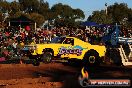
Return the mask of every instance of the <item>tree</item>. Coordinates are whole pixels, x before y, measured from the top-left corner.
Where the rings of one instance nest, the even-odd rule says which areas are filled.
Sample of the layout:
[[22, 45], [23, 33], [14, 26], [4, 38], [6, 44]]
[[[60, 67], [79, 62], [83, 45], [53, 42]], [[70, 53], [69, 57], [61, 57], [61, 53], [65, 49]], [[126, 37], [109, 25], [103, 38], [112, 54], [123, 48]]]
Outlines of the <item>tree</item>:
[[123, 3], [117, 4], [119, 3], [116, 3], [113, 5], [108, 6], [108, 11], [106, 12], [108, 12], [106, 15], [104, 10], [98, 11], [94, 11], [92, 15], [88, 17], [88, 21], [94, 21], [100, 24], [111, 24], [111, 23], [115, 24], [116, 23], [125, 25], [123, 24], [127, 24], [127, 20], [128, 22], [132, 21], [132, 10], [128, 8], [127, 4]]
[[2, 14], [0, 14], [1, 16], [1, 20], [4, 20], [2, 19], [6, 17], [3, 14], [4, 13], [8, 13], [8, 19], [9, 17], [8, 21], [11, 18], [16, 18], [22, 15], [26, 15], [27, 17], [32, 19], [37, 22], [37, 23], [39, 26], [46, 20], [48, 20], [51, 24], [54, 20], [56, 24], [56, 25], [61, 24], [63, 24], [63, 26], [72, 25], [77, 25], [79, 20], [83, 20], [85, 17], [84, 12], [80, 9], [74, 9], [68, 5], [65, 5], [61, 3], [56, 4], [51, 7], [51, 10], [49, 7], [49, 3], [44, 1], [45, 0], [18, 0], [19, 2], [12, 1], [14, 2], [12, 2], [0, 1], [0, 11]]
[[128, 18], [129, 9], [126, 3], [119, 3], [121, 4], [115, 3], [114, 5], [110, 5], [108, 8], [108, 15], [111, 15], [113, 19], [114, 22], [117, 23], [121, 23], [121, 22], [124, 18]]
[[15, 14], [21, 13], [20, 10], [20, 4], [18, 2], [14, 1], [10, 3], [10, 11], [7, 13], [9, 13], [9, 17], [12, 18], [14, 18], [18, 16]]
[[19, 0], [19, 2], [21, 6], [21, 10], [28, 13], [29, 12], [36, 12], [40, 9], [38, 9], [39, 5], [39, 1], [37, 0]]
[[49, 18], [48, 14], [49, 16], [49, 9], [50, 11], [48, 2], [44, 2], [44, 0], [39, 0], [41, 1], [37, 0], [19, 0], [19, 2], [21, 6], [21, 10], [25, 12], [26, 13], [30, 13], [30, 18], [36, 22], [37, 22], [37, 23], [39, 26], [43, 24], [44, 20], [50, 19]]
[[93, 16], [89, 16], [88, 21], [92, 21], [97, 23], [100, 24], [111, 24], [112, 22], [112, 17], [107, 15], [104, 10], [100, 11], [94, 11], [92, 15]]
[[30, 19], [31, 19], [36, 22], [38, 26], [42, 26], [42, 25], [44, 22], [44, 17], [42, 15], [35, 13], [31, 13], [30, 15]]
[[9, 11], [10, 9], [10, 3], [6, 1], [0, 1], [0, 12], [5, 13]]
[[132, 23], [132, 9], [130, 8], [128, 12], [128, 22]]
[[4, 19], [3, 13], [1, 11], [0, 13], [0, 21], [1, 23]]
[[74, 14], [73, 18], [74, 16], [74, 19], [82, 19], [82, 21], [85, 17], [84, 12], [80, 9], [73, 9]]
[[41, 0], [39, 6], [39, 8], [38, 13], [42, 15], [43, 15], [46, 20], [50, 19], [51, 18], [50, 14], [51, 15], [48, 2], [43, 2], [45, 1]]
[[10, 18], [17, 18], [21, 16], [26, 16], [24, 17], [30, 18], [30, 14], [26, 13], [23, 13], [19, 11], [20, 12], [16, 12], [13, 16], [10, 16]]
[[84, 12], [80, 9], [74, 9], [67, 5], [63, 5], [62, 3], [58, 3], [58, 4], [53, 5], [51, 9], [52, 12], [54, 12], [54, 17], [56, 25], [58, 24], [56, 23], [63, 25], [63, 26], [67, 26], [73, 24], [71, 25], [75, 26], [73, 25], [77, 23], [75, 21], [78, 19], [84, 19], [85, 17]]
[[20, 4], [18, 2], [14, 1], [15, 2], [11, 2], [10, 7], [12, 11], [12, 12], [16, 13], [16, 12], [20, 11]]

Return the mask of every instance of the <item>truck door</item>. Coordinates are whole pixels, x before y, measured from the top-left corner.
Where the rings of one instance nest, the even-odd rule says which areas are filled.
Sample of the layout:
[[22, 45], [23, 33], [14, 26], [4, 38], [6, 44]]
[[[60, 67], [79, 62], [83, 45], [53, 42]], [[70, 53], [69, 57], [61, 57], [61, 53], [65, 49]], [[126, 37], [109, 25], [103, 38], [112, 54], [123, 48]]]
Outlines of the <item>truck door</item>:
[[65, 53], [67, 54], [63, 54], [62, 57], [74, 58], [78, 58], [76, 57], [80, 54], [80, 50], [74, 47], [74, 42], [75, 44], [74, 39], [75, 38], [66, 38], [63, 42], [63, 43], [66, 48], [65, 49]]
[[72, 38], [66, 38], [62, 43], [62, 45], [59, 50], [59, 53], [57, 54], [61, 55], [62, 59], [64, 57], [69, 57], [70, 54], [74, 53], [73, 49], [74, 43], [74, 39]]

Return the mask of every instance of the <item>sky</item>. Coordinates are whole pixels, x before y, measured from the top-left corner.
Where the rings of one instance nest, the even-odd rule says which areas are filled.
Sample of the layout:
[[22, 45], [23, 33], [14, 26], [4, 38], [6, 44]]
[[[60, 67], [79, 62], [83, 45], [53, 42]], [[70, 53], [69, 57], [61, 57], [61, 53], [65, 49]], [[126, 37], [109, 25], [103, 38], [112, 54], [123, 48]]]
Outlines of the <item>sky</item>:
[[[75, 9], [78, 8], [84, 11], [85, 17], [86, 20], [88, 16], [92, 14], [92, 12], [96, 10], [100, 10], [105, 9], [105, 4], [106, 2], [108, 6], [111, 5], [113, 5], [115, 2], [120, 3], [127, 3], [128, 7], [131, 8], [132, 8], [132, 0], [43, 0], [46, 1], [49, 3], [50, 7], [54, 5], [54, 4], [61, 3], [66, 4], [70, 6]], [[14, 0], [6, 0], [10, 2]]]

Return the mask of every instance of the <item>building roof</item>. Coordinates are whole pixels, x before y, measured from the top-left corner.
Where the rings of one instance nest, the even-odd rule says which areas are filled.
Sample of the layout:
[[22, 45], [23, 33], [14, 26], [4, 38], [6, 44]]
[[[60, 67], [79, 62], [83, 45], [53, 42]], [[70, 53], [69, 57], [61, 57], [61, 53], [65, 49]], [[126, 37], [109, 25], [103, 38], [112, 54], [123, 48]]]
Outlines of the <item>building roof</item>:
[[29, 24], [34, 23], [34, 21], [30, 19], [25, 16], [21, 16], [17, 18], [14, 18], [10, 19], [10, 22], [11, 26], [16, 26], [23, 25], [21, 26], [25, 25], [23, 26], [27, 25], [31, 25]]

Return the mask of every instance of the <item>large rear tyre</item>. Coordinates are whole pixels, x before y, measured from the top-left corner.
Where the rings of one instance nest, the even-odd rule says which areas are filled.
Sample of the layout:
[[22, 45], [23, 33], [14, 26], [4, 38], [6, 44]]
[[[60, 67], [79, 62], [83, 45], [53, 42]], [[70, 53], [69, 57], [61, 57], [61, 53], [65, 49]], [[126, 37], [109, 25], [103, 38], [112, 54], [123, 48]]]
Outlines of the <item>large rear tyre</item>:
[[85, 67], [94, 66], [99, 66], [101, 61], [99, 59], [99, 55], [96, 51], [92, 50], [88, 51], [84, 56], [83, 60], [83, 64]]

